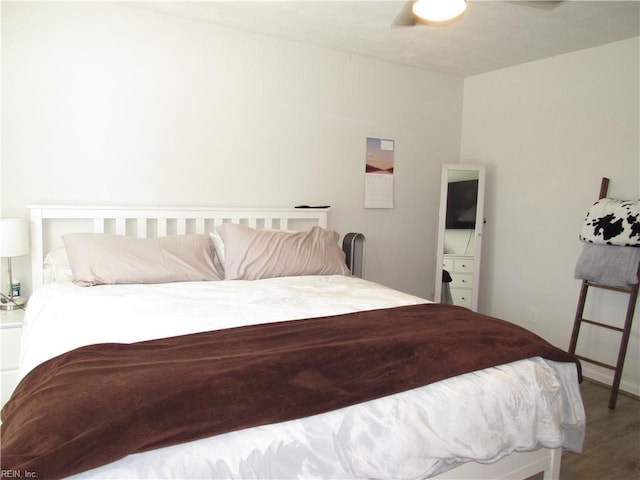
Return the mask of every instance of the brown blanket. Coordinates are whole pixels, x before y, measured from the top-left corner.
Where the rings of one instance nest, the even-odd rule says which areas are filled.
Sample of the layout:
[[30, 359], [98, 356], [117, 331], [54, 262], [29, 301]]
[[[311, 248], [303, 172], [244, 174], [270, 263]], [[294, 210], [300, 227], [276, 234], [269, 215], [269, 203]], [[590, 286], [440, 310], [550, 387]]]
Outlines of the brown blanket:
[[47, 361], [27, 375], [2, 411], [2, 469], [43, 478], [63, 477], [105, 464], [134, 453], [244, 428], [312, 415], [417, 387], [460, 374], [538, 355], [555, 361], [579, 362], [572, 356], [556, 348], [530, 332], [509, 323], [454, 306], [427, 304], [236, 328], [130, 344], [102, 344], [83, 347]]

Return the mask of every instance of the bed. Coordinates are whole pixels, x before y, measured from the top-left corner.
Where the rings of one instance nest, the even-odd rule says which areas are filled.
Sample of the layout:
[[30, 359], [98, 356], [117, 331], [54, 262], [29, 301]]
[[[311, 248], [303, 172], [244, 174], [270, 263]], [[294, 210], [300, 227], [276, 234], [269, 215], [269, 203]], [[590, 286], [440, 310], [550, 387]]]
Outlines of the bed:
[[[258, 209], [67, 207], [31, 206], [32, 277], [34, 291], [25, 315], [18, 387], [2, 412], [2, 469], [37, 478], [354, 478], [525, 478], [543, 471], [545, 479], [558, 478], [562, 449], [581, 451], [586, 421], [579, 390], [580, 368], [578, 360], [518, 327], [459, 307], [437, 304], [349, 275], [336, 233], [327, 229], [329, 209]], [[197, 248], [189, 273], [175, 281], [175, 270], [150, 273], [140, 265]], [[142, 245], [144, 258], [150, 244], [160, 254], [121, 266], [121, 258]], [[498, 344], [510, 344], [504, 361]], [[118, 257], [103, 256], [105, 248], [117, 251]], [[436, 357], [421, 357], [423, 349]]]

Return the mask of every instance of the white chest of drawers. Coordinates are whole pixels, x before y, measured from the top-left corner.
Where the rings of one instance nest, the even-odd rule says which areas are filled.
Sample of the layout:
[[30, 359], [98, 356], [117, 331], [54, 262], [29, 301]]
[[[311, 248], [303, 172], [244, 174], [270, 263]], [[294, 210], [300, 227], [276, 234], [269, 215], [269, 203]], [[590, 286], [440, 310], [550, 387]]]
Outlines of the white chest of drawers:
[[24, 311], [20, 309], [9, 311], [0, 311], [0, 344], [1, 348], [0, 363], [0, 406], [4, 405], [11, 395], [16, 386], [20, 351], [20, 345]]
[[474, 257], [470, 256], [454, 255], [445, 254], [443, 258], [443, 268], [448, 271], [452, 278], [450, 285], [451, 296], [454, 304], [470, 308], [472, 304], [473, 288]]

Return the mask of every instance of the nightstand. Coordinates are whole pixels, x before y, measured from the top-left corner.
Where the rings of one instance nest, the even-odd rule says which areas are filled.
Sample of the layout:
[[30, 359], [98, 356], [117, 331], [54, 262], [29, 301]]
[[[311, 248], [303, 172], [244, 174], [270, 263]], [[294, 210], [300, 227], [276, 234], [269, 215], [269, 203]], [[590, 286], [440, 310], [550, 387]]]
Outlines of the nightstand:
[[20, 345], [23, 321], [24, 310], [19, 309], [8, 311], [0, 311], [0, 343], [1, 347], [0, 366], [0, 372], [1, 376], [0, 383], [0, 406], [4, 405], [11, 395], [17, 383], [17, 378], [20, 349]]

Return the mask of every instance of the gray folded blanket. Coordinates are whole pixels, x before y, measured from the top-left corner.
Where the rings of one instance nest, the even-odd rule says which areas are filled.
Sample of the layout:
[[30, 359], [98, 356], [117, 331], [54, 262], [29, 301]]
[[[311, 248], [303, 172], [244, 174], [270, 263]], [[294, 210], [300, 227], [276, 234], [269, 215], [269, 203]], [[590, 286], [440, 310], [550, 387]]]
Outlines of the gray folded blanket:
[[589, 281], [603, 285], [618, 287], [627, 287], [638, 283], [638, 267], [640, 260], [640, 248], [635, 247], [617, 246], [600, 244], [584, 243], [582, 252], [578, 259], [575, 270], [575, 278]]

